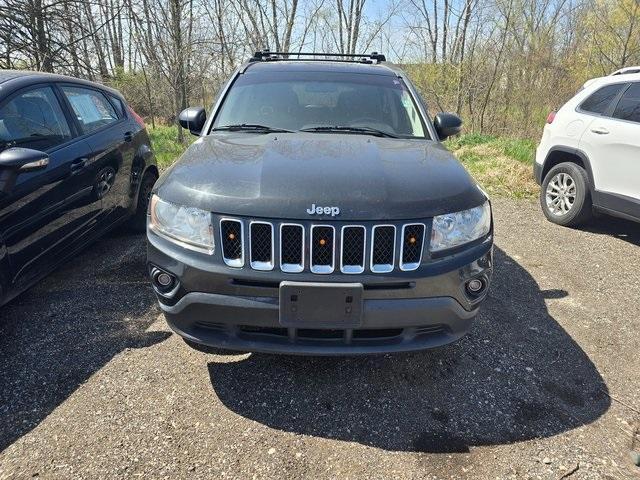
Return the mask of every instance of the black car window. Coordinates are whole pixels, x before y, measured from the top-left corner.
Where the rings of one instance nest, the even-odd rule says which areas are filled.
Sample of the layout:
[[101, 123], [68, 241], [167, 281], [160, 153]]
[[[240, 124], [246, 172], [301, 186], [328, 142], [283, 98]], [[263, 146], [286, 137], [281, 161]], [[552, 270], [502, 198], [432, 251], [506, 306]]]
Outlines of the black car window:
[[617, 84], [608, 85], [599, 89], [588, 97], [581, 105], [580, 109], [587, 112], [599, 114], [605, 114], [611, 103], [626, 84], [621, 83]]
[[640, 82], [636, 83], [633, 83], [626, 91], [621, 98], [614, 112], [613, 116], [616, 118], [632, 121], [640, 123]]
[[122, 101], [117, 97], [113, 95], [108, 95], [110, 100], [111, 100], [112, 105], [115, 107], [117, 114], [119, 118], [123, 118], [126, 117], [125, 110], [125, 108]]
[[28, 90], [15, 96], [0, 108], [0, 150], [15, 146], [46, 151], [71, 139], [71, 132], [61, 107], [51, 87], [42, 87]]
[[96, 90], [80, 87], [62, 86], [62, 89], [70, 104], [79, 122], [84, 133], [91, 133], [96, 131], [107, 125], [114, 123], [118, 121], [118, 116], [114, 108], [108, 101], [104, 95]]

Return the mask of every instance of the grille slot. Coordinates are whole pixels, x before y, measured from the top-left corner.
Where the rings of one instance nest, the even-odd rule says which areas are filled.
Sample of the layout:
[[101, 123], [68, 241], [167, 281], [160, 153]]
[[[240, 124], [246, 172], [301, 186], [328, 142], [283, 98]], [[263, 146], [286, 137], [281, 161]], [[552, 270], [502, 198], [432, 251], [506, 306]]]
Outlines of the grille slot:
[[274, 265], [273, 262], [274, 253], [273, 238], [273, 225], [265, 222], [251, 222], [250, 227], [250, 263], [252, 268], [258, 270], [272, 270]]
[[304, 267], [304, 229], [302, 225], [294, 224], [282, 224], [280, 228], [280, 267], [283, 272], [292, 273], [298, 273], [303, 271]]
[[360, 330], [356, 329], [357, 330], [353, 330], [353, 340], [364, 339], [386, 339], [395, 337], [399, 336], [403, 333], [403, 329], [364, 329]]
[[391, 225], [375, 225], [372, 231], [371, 254], [371, 260], [370, 267], [372, 272], [377, 273], [385, 273], [390, 272], [394, 269], [395, 251], [395, 226]]
[[419, 327], [415, 329], [415, 334], [418, 335], [429, 335], [441, 333], [445, 331], [444, 327], [441, 325], [433, 325], [429, 326]]
[[358, 274], [364, 272], [365, 258], [365, 244], [366, 230], [364, 226], [351, 225], [342, 227], [341, 244], [341, 262], [340, 266], [343, 273], [354, 274]]
[[314, 273], [324, 274], [333, 273], [335, 266], [335, 251], [334, 247], [335, 229], [329, 225], [315, 225], [311, 227], [310, 264], [311, 271]]
[[400, 260], [400, 269], [404, 271], [414, 270], [418, 268], [422, 259], [422, 254], [424, 242], [425, 230], [425, 224], [405, 224], [402, 229], [402, 234]]
[[243, 237], [243, 227], [242, 222], [236, 220], [222, 219], [220, 222], [220, 228], [222, 251], [223, 261], [229, 266], [238, 268], [244, 266]]
[[[335, 227], [330, 224], [308, 224], [234, 218], [225, 217], [219, 219], [221, 255], [226, 265], [240, 269], [247, 264], [254, 270], [270, 271], [275, 268], [277, 258], [280, 270], [286, 273], [300, 273], [306, 270], [316, 274], [328, 274], [338, 271], [344, 274], [361, 274], [368, 270], [374, 273], [388, 273], [397, 268], [403, 271], [417, 270], [421, 265], [428, 231], [425, 223], [387, 224], [348, 224]], [[402, 288], [411, 288], [410, 284], [402, 284]], [[391, 288], [386, 284], [379, 288]], [[249, 231], [244, 231], [245, 225]]]

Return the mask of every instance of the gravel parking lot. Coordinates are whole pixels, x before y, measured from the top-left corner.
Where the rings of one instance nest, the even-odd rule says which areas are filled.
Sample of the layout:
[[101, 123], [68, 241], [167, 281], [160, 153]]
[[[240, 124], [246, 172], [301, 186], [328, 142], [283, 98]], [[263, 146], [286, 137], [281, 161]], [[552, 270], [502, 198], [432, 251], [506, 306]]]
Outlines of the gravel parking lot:
[[640, 227], [625, 221], [603, 218], [581, 231], [558, 227], [546, 222], [534, 201], [496, 200], [496, 271], [490, 296], [470, 335], [452, 346], [421, 353], [359, 358], [313, 358], [258, 355], [207, 355], [188, 348], [165, 324], [145, 275], [145, 239], [116, 232], [0, 310], [0, 478], [100, 478], [104, 477], [195, 478], [639, 478], [640, 468], [633, 465], [631, 450], [640, 450]]

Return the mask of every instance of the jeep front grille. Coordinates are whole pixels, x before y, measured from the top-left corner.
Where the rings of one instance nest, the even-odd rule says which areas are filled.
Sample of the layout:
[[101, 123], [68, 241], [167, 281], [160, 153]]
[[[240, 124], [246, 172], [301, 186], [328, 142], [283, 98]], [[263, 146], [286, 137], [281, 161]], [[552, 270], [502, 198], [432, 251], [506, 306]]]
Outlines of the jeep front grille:
[[325, 274], [332, 273], [334, 269], [335, 263], [334, 235], [335, 231], [334, 227], [326, 225], [313, 225], [311, 228], [311, 234], [310, 257], [311, 257], [310, 268], [313, 273]]
[[222, 219], [220, 222], [220, 228], [222, 252], [223, 259], [226, 264], [233, 267], [242, 267], [244, 263], [243, 246], [242, 242], [243, 234], [243, 226], [242, 221], [226, 219]]
[[407, 224], [402, 227], [402, 232], [400, 260], [400, 268], [404, 271], [414, 270], [418, 268], [421, 261], [424, 242], [425, 224]]
[[273, 260], [274, 250], [273, 226], [271, 223], [254, 221], [250, 223], [250, 264], [253, 269], [258, 270], [272, 270], [274, 265]]
[[377, 273], [384, 273], [392, 271], [394, 267], [395, 253], [395, 226], [391, 225], [377, 225], [373, 227], [372, 234], [371, 259], [370, 267], [372, 272]]
[[269, 271], [277, 268], [286, 273], [300, 273], [306, 270], [316, 274], [328, 274], [338, 271], [344, 274], [361, 274], [367, 271], [377, 274], [389, 273], [397, 269], [408, 271], [417, 269], [422, 262], [423, 252], [428, 231], [424, 223], [388, 224], [341, 224], [331, 225], [325, 224], [274, 222], [269, 221], [222, 218], [220, 222], [221, 250], [223, 260], [229, 266], [241, 269], [245, 264], [244, 257], [248, 256], [248, 264], [253, 270]]
[[349, 225], [342, 227], [341, 271], [344, 273], [354, 274], [363, 273], [365, 265], [365, 246], [366, 230], [364, 226]]
[[297, 224], [281, 224], [280, 231], [280, 267], [283, 272], [292, 273], [298, 273], [304, 271], [304, 253], [305, 249], [304, 226]]

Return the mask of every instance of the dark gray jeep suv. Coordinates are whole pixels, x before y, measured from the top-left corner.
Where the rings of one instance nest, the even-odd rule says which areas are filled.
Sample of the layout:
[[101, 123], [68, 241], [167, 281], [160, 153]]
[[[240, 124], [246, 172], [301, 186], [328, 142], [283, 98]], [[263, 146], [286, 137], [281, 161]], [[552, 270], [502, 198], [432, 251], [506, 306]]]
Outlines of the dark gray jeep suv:
[[200, 137], [156, 184], [150, 204], [148, 226], [148, 262], [152, 283], [169, 325], [195, 348], [221, 347], [234, 350], [329, 355], [406, 351], [439, 346], [456, 340], [468, 331], [487, 290], [492, 270], [493, 227], [489, 199], [439, 141], [459, 131], [462, 122], [452, 114], [439, 114], [430, 122], [426, 106], [403, 72], [385, 63], [383, 55], [296, 54], [296, 59], [263, 50], [240, 68], [223, 88], [209, 117], [203, 108], [189, 108], [180, 114], [181, 125]]

